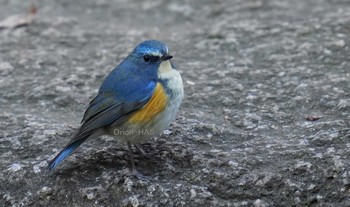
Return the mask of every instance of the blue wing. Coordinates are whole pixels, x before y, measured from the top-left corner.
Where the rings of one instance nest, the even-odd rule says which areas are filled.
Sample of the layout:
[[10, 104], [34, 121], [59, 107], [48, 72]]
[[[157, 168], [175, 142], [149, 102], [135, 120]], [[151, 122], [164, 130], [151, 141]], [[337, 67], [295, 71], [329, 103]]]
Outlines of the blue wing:
[[53, 169], [67, 157], [72, 154], [74, 150], [78, 147], [96, 130], [109, 125], [113, 123], [116, 124], [124, 122], [132, 113], [134, 111], [145, 105], [152, 96], [157, 84], [155, 81], [149, 81], [141, 77], [129, 78], [134, 76], [127, 71], [120, 68], [116, 68], [108, 75], [101, 86], [98, 94], [90, 103], [88, 108], [84, 114], [81, 126], [72, 140], [68, 144], [49, 164], [49, 170]]

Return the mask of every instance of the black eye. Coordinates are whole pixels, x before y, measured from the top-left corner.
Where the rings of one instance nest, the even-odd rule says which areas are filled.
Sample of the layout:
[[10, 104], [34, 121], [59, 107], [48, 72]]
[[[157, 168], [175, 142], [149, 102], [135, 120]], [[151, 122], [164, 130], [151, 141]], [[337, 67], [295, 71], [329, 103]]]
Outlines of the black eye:
[[143, 58], [145, 62], [149, 62], [151, 58], [149, 55], [145, 55]]

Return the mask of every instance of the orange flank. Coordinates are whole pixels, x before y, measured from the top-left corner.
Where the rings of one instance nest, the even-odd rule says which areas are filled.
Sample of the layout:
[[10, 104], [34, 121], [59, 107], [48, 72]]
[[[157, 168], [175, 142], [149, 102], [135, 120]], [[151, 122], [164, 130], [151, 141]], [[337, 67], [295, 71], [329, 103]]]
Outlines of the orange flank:
[[143, 107], [137, 111], [129, 118], [128, 122], [133, 123], [146, 123], [153, 119], [154, 118], [159, 114], [164, 111], [165, 108], [167, 103], [168, 99], [163, 87], [160, 83], [157, 83], [155, 90], [151, 98], [147, 104]]

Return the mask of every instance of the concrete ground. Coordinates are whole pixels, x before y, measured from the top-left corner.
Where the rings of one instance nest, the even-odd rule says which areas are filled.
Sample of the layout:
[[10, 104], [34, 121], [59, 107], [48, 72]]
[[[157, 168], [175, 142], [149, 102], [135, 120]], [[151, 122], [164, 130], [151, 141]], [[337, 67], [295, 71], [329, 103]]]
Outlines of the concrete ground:
[[[192, 0], [167, 1], [163, 0], [116, 0], [36, 1], [0, 0], [0, 206], [247, 206], [350, 206], [350, 64], [349, 60], [350, 2], [343, 0]], [[53, 172], [47, 172], [47, 162], [68, 142], [79, 125], [84, 111], [106, 75], [140, 42], [147, 39], [157, 39], [166, 42], [184, 81], [186, 96], [175, 123], [163, 134], [143, 144], [144, 149], [151, 157], [136, 154], [136, 165], [141, 172], [152, 177], [151, 181], [139, 180], [131, 175], [126, 144], [107, 136], [85, 142], [78, 150]]]

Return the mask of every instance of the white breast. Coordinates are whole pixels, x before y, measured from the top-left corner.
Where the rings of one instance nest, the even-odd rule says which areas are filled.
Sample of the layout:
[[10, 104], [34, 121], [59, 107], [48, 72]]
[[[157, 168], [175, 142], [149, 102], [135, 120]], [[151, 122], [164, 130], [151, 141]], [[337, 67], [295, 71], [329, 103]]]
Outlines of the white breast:
[[164, 122], [166, 126], [161, 130], [161, 132], [166, 129], [175, 118], [178, 111], [182, 102], [184, 96], [184, 92], [182, 79], [180, 73], [176, 70], [171, 67], [171, 64], [169, 60], [168, 60], [161, 63], [158, 74], [158, 77], [166, 83], [166, 89], [170, 91], [172, 95], [170, 96], [168, 105], [164, 111], [160, 116], [164, 113], [164, 116], [162, 122]]
[[155, 129], [156, 133], [160, 133], [164, 131], [174, 120], [182, 102], [184, 96], [184, 92], [182, 79], [180, 74], [177, 70], [173, 69], [169, 60], [163, 61], [160, 65], [158, 72], [158, 77], [166, 83], [165, 88], [172, 93], [169, 97], [168, 104], [163, 112], [158, 115], [151, 127]]
[[158, 77], [162, 80], [167, 84], [165, 87], [172, 92], [172, 97], [173, 101], [177, 102], [177, 101], [181, 102], [178, 104], [181, 104], [184, 94], [183, 84], [182, 79], [180, 74], [177, 70], [173, 69], [169, 60], [165, 61], [163, 61], [160, 65], [158, 72]]

